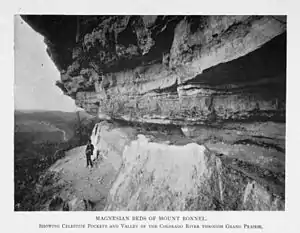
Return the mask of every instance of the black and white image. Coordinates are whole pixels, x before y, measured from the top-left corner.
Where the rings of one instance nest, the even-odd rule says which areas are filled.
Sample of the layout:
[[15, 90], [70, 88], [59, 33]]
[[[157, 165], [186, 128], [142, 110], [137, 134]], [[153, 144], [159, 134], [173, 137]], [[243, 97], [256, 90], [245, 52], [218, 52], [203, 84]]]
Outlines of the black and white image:
[[14, 211], [248, 211], [285, 211], [285, 179], [286, 89], [287, 17], [283, 15], [14, 15], [14, 32], [15, 80], [14, 87], [15, 109], [14, 148]]

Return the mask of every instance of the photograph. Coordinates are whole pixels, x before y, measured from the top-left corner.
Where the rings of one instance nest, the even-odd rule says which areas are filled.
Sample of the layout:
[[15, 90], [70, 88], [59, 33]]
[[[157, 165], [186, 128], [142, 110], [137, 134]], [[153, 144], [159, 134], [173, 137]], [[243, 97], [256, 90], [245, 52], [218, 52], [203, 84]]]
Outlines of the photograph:
[[286, 156], [287, 32], [287, 15], [113, 15], [15, 14], [13, 18], [14, 44], [14, 155], [13, 162], [14, 184], [14, 212], [33, 211], [285, 211]]

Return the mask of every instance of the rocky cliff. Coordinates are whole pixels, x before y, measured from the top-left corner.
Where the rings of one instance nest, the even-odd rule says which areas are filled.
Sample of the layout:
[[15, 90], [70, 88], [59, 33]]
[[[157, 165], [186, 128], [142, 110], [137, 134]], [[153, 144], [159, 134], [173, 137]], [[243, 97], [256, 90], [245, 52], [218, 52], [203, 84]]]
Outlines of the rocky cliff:
[[285, 114], [286, 46], [286, 18], [282, 16], [22, 16], [32, 27], [44, 36], [48, 52], [61, 74], [61, 81], [56, 84], [68, 95], [75, 99], [77, 105], [96, 115], [137, 121], [182, 124], [191, 124], [229, 120], [268, 119], [284, 120]]
[[[26, 15], [22, 17], [31, 27], [44, 36], [48, 54], [56, 65], [61, 74], [61, 80], [57, 84], [65, 94], [73, 98], [78, 106], [102, 119], [119, 120], [141, 127], [143, 135], [149, 124], [155, 128], [150, 130], [159, 140], [161, 133], [168, 136], [174, 146], [162, 145], [161, 141], [150, 142], [145, 139], [140, 139], [144, 143], [142, 148], [139, 140], [120, 152], [124, 166], [110, 192], [110, 204], [106, 209], [152, 209], [155, 207], [138, 205], [136, 197], [143, 197], [146, 202], [151, 199], [157, 204], [160, 200], [153, 198], [155, 194], [143, 194], [150, 190], [164, 189], [177, 197], [176, 206], [168, 205], [169, 209], [199, 209], [196, 205], [197, 187], [204, 185], [201, 190], [208, 193], [213, 189], [218, 191], [211, 197], [204, 196], [205, 202], [200, 209], [284, 209], [285, 165], [286, 56], [286, 16], [280, 16], [83, 16], [37, 16]], [[105, 148], [96, 137], [98, 131], [95, 127], [92, 137], [94, 145], [99, 148]], [[166, 173], [155, 170], [152, 163], [163, 164], [167, 167]], [[181, 167], [182, 152], [189, 158], [185, 164], [188, 169]], [[235, 198], [236, 207], [226, 202], [233, 192]], [[131, 195], [121, 197], [122, 190], [132, 189]], [[183, 189], [180, 179], [181, 175], [189, 181]], [[248, 206], [248, 199], [261, 204]], [[192, 200], [190, 206], [187, 202], [188, 197]], [[173, 177], [173, 169], [179, 172]], [[154, 175], [155, 183], [150, 179]], [[109, 134], [102, 139], [109, 138]]]

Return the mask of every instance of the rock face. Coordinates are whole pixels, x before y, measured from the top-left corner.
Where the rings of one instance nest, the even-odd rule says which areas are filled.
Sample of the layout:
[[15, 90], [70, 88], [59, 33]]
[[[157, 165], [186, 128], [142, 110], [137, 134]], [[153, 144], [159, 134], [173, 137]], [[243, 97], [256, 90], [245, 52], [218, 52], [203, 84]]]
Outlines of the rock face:
[[[286, 92], [286, 16], [80, 16], [33, 16], [27, 15], [22, 18], [45, 38], [48, 53], [61, 73], [61, 81], [56, 84], [64, 93], [74, 99], [76, 104], [90, 113], [103, 119], [130, 124], [126, 129], [112, 130], [115, 126], [105, 123], [96, 125], [91, 136], [92, 142], [96, 148], [94, 158], [99, 153], [110, 159], [115, 158], [112, 165], [115, 170], [120, 170], [108, 196], [107, 210], [283, 210], [285, 197], [285, 126]], [[139, 133], [146, 136], [135, 137]]]
[[286, 18], [282, 16], [92, 16], [22, 16], [30, 25], [44, 36], [48, 51], [61, 73], [61, 81], [57, 84], [65, 93], [75, 99], [77, 105], [96, 115], [135, 121], [179, 124], [180, 125], [232, 120], [271, 119], [283, 121], [285, 118], [286, 48]]
[[[113, 126], [102, 123], [95, 126], [94, 132], [100, 137], [95, 147], [101, 148], [109, 159], [116, 154], [122, 158], [122, 164], [114, 164], [119, 170], [108, 195], [105, 210], [109, 211], [132, 210], [130, 211], [181, 210], [284, 210], [284, 196], [275, 190], [273, 183], [268, 183], [257, 175], [251, 176], [247, 173], [247, 168], [239, 160], [229, 161], [230, 157], [220, 156], [204, 146], [194, 143], [184, 143], [184, 145], [174, 145], [171, 140], [156, 139], [159, 143], [153, 141], [154, 137], [148, 132], [147, 137], [138, 133], [137, 138], [133, 137], [135, 130], [127, 127], [108, 130]], [[123, 137], [116, 136], [114, 131], [123, 132]], [[121, 137], [124, 143], [119, 143]]]

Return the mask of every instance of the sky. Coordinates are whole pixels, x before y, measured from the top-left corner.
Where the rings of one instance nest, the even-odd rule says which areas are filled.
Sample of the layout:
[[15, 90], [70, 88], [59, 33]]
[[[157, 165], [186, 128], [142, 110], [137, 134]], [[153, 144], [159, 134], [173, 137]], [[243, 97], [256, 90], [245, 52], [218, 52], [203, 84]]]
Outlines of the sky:
[[63, 93], [55, 84], [56, 80], [60, 80], [60, 75], [54, 64], [46, 52], [46, 46], [43, 41], [45, 38], [36, 32], [26, 23], [22, 20], [20, 16], [15, 16], [15, 33], [14, 44], [15, 66], [14, 95], [15, 109], [24, 110], [51, 110], [72, 111], [76, 111], [75, 101], [63, 94]]

